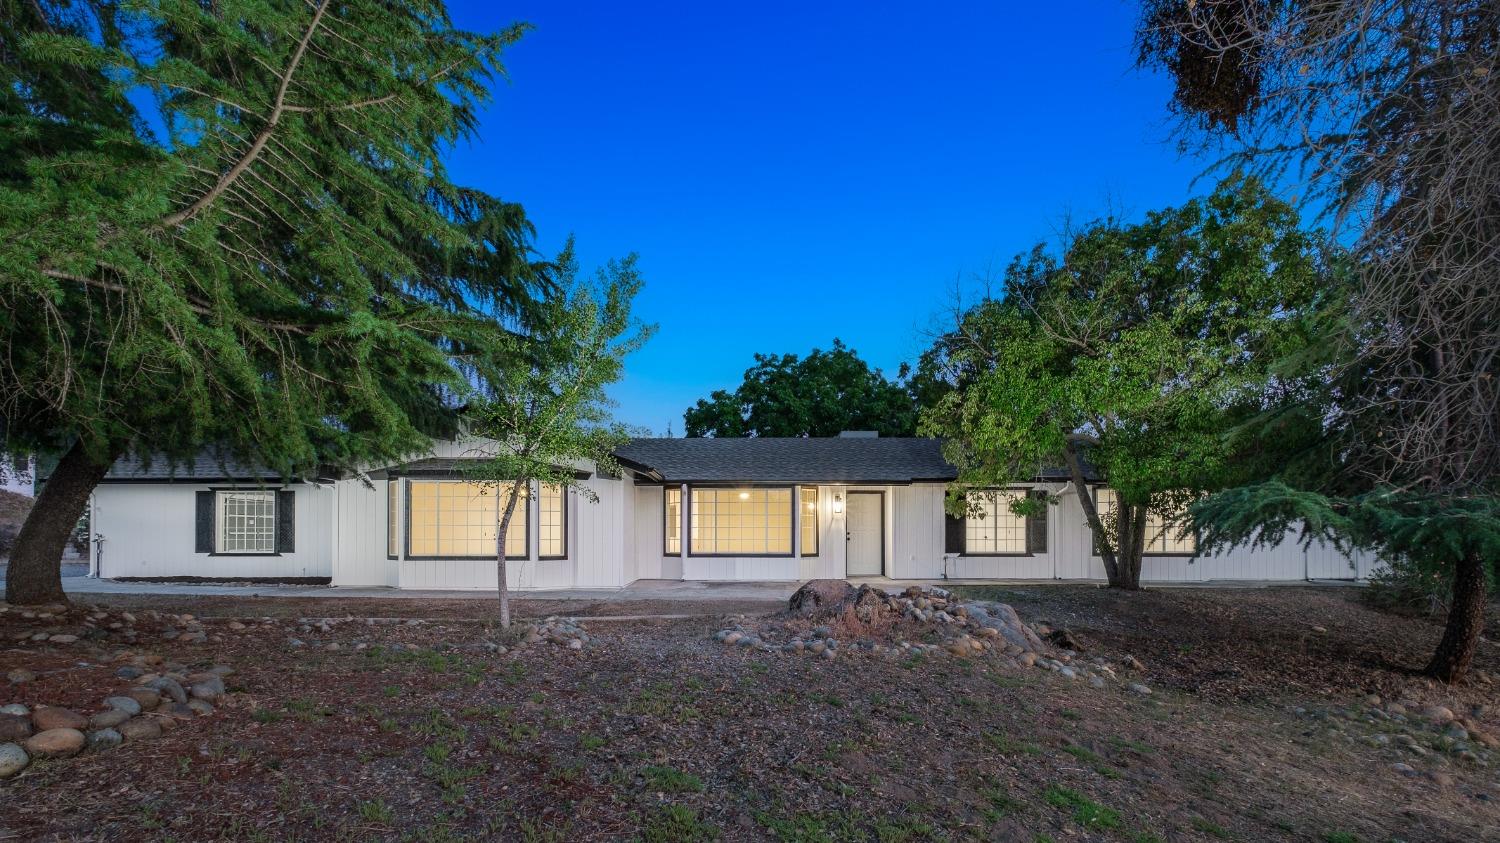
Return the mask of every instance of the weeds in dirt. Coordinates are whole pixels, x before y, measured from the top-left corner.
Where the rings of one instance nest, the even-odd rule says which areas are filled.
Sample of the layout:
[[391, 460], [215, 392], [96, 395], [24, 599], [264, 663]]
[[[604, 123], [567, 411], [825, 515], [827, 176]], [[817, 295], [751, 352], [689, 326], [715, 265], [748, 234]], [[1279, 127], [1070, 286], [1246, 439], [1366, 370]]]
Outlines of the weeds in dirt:
[[656, 791], [666, 793], [695, 793], [704, 791], [703, 782], [696, 775], [670, 767], [653, 765], [642, 768], [642, 773], [648, 787]]
[[700, 713], [694, 704], [697, 698], [695, 693], [682, 693], [681, 689], [660, 681], [641, 691], [626, 704], [625, 711], [633, 715], [659, 718], [675, 724], [699, 719]]
[[919, 839], [933, 839], [936, 831], [935, 827], [921, 819], [911, 818], [895, 820], [881, 818], [876, 820], [872, 827], [875, 839], [880, 843], [904, 843]]
[[389, 825], [393, 822], [395, 814], [394, 810], [382, 800], [377, 798], [373, 800], [360, 801], [357, 806], [357, 811], [360, 817], [368, 822], [380, 825]]
[[998, 786], [985, 787], [981, 792], [981, 796], [987, 801], [988, 805], [984, 810], [985, 817], [989, 822], [993, 823], [1022, 812], [1026, 806], [1024, 802], [1014, 797]]
[[1123, 775], [1108, 763], [1103, 757], [1085, 747], [1078, 745], [1063, 746], [1062, 751], [1089, 765], [1098, 773], [1108, 778], [1119, 778]]
[[1133, 751], [1139, 754], [1150, 754], [1154, 749], [1149, 745], [1137, 740], [1124, 738], [1117, 735], [1112, 735], [1108, 737], [1108, 741], [1114, 748]]
[[1228, 831], [1221, 826], [1203, 817], [1193, 817], [1190, 822], [1193, 828], [1198, 831], [1213, 837], [1221, 839], [1229, 839], [1231, 836]]
[[817, 813], [798, 813], [788, 817], [762, 811], [755, 814], [755, 819], [778, 840], [784, 843], [814, 843], [864, 840], [868, 837], [860, 830], [852, 816], [839, 812]]
[[323, 718], [333, 716], [337, 711], [329, 706], [319, 704], [315, 701], [303, 698], [296, 698], [287, 701], [286, 707], [292, 713], [295, 718], [304, 722], [316, 722]]
[[1074, 821], [1085, 828], [1092, 830], [1119, 830], [1123, 825], [1119, 813], [1113, 809], [1104, 806], [1071, 789], [1055, 785], [1048, 787], [1044, 793], [1044, 799], [1049, 805], [1070, 811]]
[[998, 751], [1005, 754], [1019, 754], [1033, 756], [1042, 755], [1042, 749], [1038, 744], [1028, 741], [1016, 741], [1001, 731], [987, 730], [982, 734], [985, 742]]
[[539, 823], [528, 820], [522, 820], [519, 825], [522, 843], [560, 843], [574, 839], [571, 833], [571, 823], [564, 823], [560, 827], [544, 826]]
[[718, 829], [700, 819], [696, 810], [688, 806], [676, 805], [666, 805], [647, 815], [642, 824], [641, 839], [645, 843], [694, 843], [717, 840], [720, 835]]

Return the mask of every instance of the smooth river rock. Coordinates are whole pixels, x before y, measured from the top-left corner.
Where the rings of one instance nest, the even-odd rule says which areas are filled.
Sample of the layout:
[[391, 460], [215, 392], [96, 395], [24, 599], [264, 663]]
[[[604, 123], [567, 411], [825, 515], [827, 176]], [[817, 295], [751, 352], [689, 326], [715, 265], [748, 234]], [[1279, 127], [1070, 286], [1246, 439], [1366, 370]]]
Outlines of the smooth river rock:
[[74, 728], [54, 728], [39, 732], [24, 742], [23, 747], [33, 758], [60, 758], [72, 756], [84, 748], [86, 740], [83, 732]]

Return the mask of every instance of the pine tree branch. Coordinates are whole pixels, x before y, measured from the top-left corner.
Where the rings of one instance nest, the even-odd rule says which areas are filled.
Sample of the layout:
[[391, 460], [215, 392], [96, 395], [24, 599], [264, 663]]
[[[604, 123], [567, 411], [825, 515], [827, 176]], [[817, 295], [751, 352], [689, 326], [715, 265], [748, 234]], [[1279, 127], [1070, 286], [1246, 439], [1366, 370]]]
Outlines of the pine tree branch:
[[221, 176], [215, 184], [196, 201], [183, 210], [165, 217], [156, 227], [163, 229], [174, 227], [183, 223], [205, 210], [255, 162], [271, 138], [286, 110], [286, 96], [296, 72], [328, 6], [328, 0], [320, 0], [305, 32], [295, 48], [281, 77], [267, 123], [257, 135], [249, 148], [232, 167]]
[[[48, 277], [124, 295], [129, 292], [127, 287], [118, 283], [51, 269], [43, 269], [42, 273]], [[271, 330], [302, 335], [308, 335], [322, 326], [308, 325], [247, 318], [246, 322]], [[204, 316], [215, 316], [219, 312], [210, 305], [192, 297], [185, 297], [189, 310]]]

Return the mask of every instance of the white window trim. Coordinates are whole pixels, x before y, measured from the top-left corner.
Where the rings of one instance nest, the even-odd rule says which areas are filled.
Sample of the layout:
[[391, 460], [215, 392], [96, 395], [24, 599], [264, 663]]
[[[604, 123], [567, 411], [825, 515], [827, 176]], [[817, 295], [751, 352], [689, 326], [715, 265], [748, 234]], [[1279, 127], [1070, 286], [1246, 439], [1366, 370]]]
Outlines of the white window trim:
[[[215, 510], [214, 543], [215, 555], [254, 556], [264, 556], [277, 555], [278, 511], [278, 493], [273, 490], [249, 490], [221, 489], [215, 491]], [[226, 502], [232, 496], [255, 496], [269, 501], [269, 516], [270, 524], [268, 549], [232, 549], [227, 546], [229, 521], [226, 511]]]

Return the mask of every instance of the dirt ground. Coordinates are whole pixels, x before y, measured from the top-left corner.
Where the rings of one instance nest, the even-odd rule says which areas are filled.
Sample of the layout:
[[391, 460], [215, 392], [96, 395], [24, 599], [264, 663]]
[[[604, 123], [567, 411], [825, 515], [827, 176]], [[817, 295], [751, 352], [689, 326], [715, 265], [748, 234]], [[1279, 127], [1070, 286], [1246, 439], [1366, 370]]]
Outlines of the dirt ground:
[[[984, 592], [1012, 603], [1024, 618], [1069, 628], [1089, 654], [1139, 658], [1149, 697], [1114, 684], [1098, 689], [1042, 670], [1005, 668], [993, 657], [895, 657], [849, 652], [829, 660], [727, 647], [710, 640], [725, 620], [710, 615], [670, 621], [584, 623], [593, 639], [579, 651], [544, 642], [501, 654], [471, 647], [500, 639], [480, 620], [490, 615], [485, 601], [345, 601], [340, 607], [231, 598], [193, 603], [202, 617], [282, 617], [238, 632], [210, 619], [206, 643], [165, 641], [143, 602], [180, 612], [186, 604], [130, 598], [142, 635], [129, 649], [103, 635], [60, 646], [14, 639], [45, 622], [0, 614], [0, 668], [35, 670], [36, 680], [0, 687], [0, 702], [93, 705], [115, 687], [114, 668], [145, 652], [193, 666], [231, 665], [230, 692], [214, 715], [183, 723], [158, 739], [33, 766], [0, 786], [0, 839], [129, 840], [971, 840], [1151, 840], [1462, 841], [1500, 839], [1500, 778], [1495, 767], [1459, 759], [1433, 730], [1376, 716], [1368, 695], [1446, 706], [1499, 735], [1494, 684], [1438, 687], [1412, 675], [1439, 633], [1432, 624], [1366, 610], [1349, 589], [1165, 590], [1126, 595], [1085, 587], [1030, 587]], [[301, 631], [297, 616], [435, 617], [421, 625], [347, 623]], [[1500, 651], [1487, 641], [1478, 668], [1500, 674]], [[540, 601], [519, 601], [528, 614], [559, 610]], [[726, 611], [673, 602], [671, 613]], [[608, 603], [609, 616], [648, 610]]]

